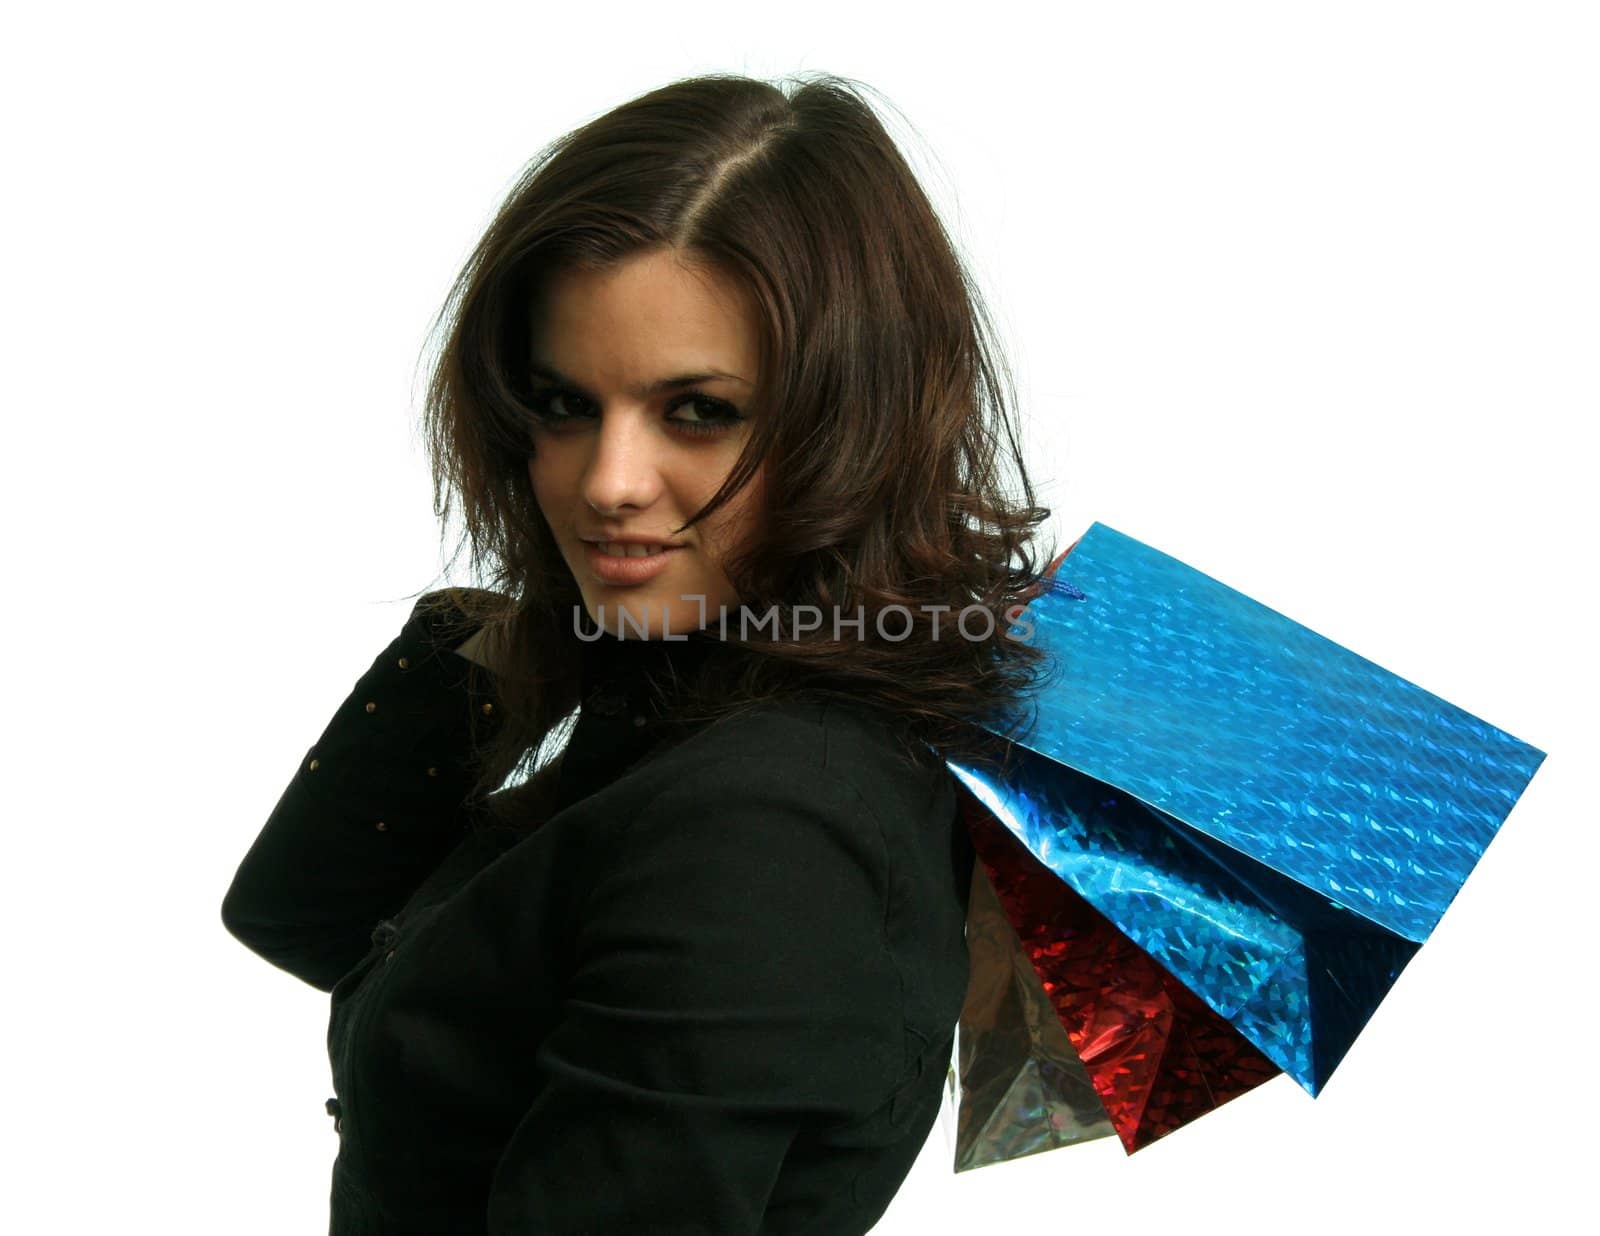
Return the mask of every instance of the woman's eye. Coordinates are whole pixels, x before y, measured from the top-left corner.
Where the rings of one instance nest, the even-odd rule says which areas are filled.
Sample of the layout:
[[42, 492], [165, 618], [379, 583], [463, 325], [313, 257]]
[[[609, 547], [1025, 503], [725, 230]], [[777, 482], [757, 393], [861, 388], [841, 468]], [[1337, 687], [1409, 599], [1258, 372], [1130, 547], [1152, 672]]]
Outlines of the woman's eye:
[[714, 432], [728, 428], [744, 419], [733, 407], [721, 401], [703, 397], [692, 396], [675, 406], [695, 412], [695, 420], [676, 420], [676, 422], [692, 432], [701, 433]]
[[555, 387], [547, 387], [533, 390], [529, 397], [529, 407], [532, 417], [539, 427], [551, 427], [586, 419], [587, 401], [575, 392]]
[[559, 420], [571, 419], [571, 412], [554, 410], [556, 401], [567, 400], [571, 398], [568, 392], [557, 390], [540, 391], [534, 398], [534, 410], [540, 415]]

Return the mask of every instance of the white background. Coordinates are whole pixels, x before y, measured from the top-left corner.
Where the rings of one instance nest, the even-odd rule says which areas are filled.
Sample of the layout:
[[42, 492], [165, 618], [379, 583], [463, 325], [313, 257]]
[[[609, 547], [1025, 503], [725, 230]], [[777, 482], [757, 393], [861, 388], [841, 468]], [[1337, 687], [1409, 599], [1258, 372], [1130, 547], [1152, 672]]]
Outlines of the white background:
[[1413, 1229], [1567, 1231], [1589, 1212], [1594, 1107], [1591, 919], [1596, 894], [1592, 481], [1597, 404], [1597, 27], [1592, 5], [1543, 3], [1279, 3], [904, 5], [52, 5], [8, 22], [0, 81], [7, 123], [3, 234], [11, 801], [5, 904], [10, 1154], [0, 1227], [17, 1232], [311, 1233], [324, 1231], [335, 1134], [326, 1112], [325, 995], [270, 967], [224, 933], [218, 907], [235, 867], [330, 713], [405, 618], [411, 593], [447, 582], [416, 421], [418, 349], [451, 278], [524, 161], [551, 138], [648, 89], [696, 71], [837, 71], [876, 86], [915, 128], [888, 117], [962, 244], [1001, 327], [1029, 421], [1030, 453], [1063, 546], [1097, 518], [1187, 562], [1551, 754], [1448, 912], [1316, 1101], [1283, 1076], [1129, 1158], [1111, 1139], [954, 1176], [940, 1126], [877, 1231], [1405, 1232]]

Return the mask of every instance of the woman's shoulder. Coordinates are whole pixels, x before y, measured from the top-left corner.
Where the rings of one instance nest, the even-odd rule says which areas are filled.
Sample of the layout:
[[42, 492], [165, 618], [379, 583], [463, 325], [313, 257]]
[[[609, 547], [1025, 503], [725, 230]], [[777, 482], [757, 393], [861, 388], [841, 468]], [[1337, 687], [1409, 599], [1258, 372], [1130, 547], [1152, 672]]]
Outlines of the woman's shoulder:
[[786, 764], [810, 766], [820, 771], [866, 763], [877, 764], [893, 750], [909, 755], [903, 727], [890, 711], [842, 696], [789, 695], [750, 702], [697, 729], [678, 749], [681, 759], [751, 758], [782, 759]]
[[786, 784], [803, 793], [865, 803], [878, 815], [919, 816], [946, 810], [953, 804], [952, 776], [938, 755], [909, 738], [900, 719], [886, 710], [844, 697], [787, 696], [755, 701], [706, 725], [667, 751], [658, 762], [657, 774], [679, 782], [701, 778], [729, 792], [744, 784], [769, 790]]

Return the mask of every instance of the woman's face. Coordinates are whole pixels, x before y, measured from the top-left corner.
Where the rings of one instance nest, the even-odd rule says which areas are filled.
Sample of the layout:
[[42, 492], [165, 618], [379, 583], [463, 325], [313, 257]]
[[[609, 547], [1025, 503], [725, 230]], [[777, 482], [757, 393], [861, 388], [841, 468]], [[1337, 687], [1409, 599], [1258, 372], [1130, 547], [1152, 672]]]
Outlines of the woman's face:
[[[728, 551], [757, 530], [749, 526], [763, 482], [764, 467], [728, 504], [694, 527], [674, 532], [717, 491], [749, 435], [749, 399], [757, 379], [758, 339], [753, 316], [733, 285], [703, 269], [691, 270], [669, 251], [652, 251], [603, 274], [572, 270], [555, 277], [532, 315], [531, 355], [536, 422], [528, 473], [537, 502], [581, 591], [590, 620], [618, 637], [680, 635], [715, 622], [720, 608], [740, 602], [719, 563]], [[648, 558], [613, 556], [618, 539], [651, 541]], [[674, 378], [713, 374], [690, 383], [668, 385]]]

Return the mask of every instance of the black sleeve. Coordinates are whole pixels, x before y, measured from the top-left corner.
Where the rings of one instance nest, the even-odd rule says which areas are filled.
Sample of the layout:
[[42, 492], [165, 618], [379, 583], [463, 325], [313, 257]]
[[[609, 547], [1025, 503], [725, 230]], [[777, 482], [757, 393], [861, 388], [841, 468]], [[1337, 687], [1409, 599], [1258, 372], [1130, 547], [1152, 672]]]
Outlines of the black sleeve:
[[224, 928], [256, 954], [325, 992], [369, 951], [374, 923], [397, 912], [431, 869], [460, 841], [468, 820], [466, 797], [480, 766], [478, 752], [501, 726], [490, 671], [451, 651], [478, 628], [464, 618], [451, 588], [420, 597], [400, 632], [358, 681], [314, 745], [302, 757], [291, 781], [243, 859], [221, 904]]

